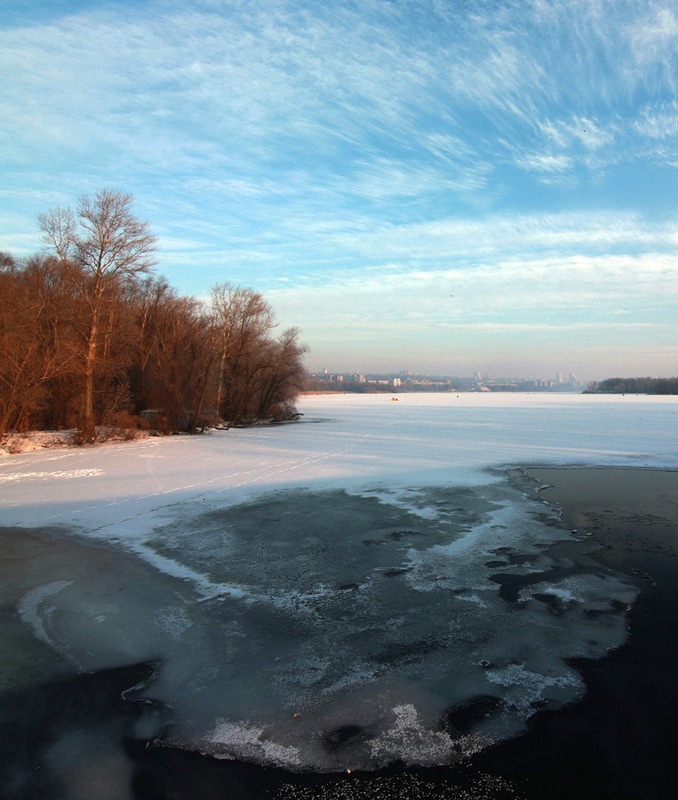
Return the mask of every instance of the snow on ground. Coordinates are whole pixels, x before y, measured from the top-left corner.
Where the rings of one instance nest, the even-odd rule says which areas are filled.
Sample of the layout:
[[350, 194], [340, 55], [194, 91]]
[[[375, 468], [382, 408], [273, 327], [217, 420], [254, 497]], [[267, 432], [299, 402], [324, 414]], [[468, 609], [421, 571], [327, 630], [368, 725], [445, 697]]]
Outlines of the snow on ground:
[[171, 513], [171, 506], [194, 499], [203, 503], [234, 503], [268, 490], [296, 486], [318, 489], [336, 487], [358, 489], [362, 486], [478, 485], [492, 479], [484, 469], [505, 464], [576, 464], [678, 468], [678, 399], [674, 397], [510, 394], [400, 395], [396, 402], [387, 395], [323, 395], [302, 397], [298, 406], [304, 415], [300, 424], [214, 431], [206, 436], [155, 438], [83, 448], [48, 450], [15, 455], [0, 459], [0, 526], [76, 525], [91, 532], [105, 528], [110, 536], [144, 535], [161, 512]]

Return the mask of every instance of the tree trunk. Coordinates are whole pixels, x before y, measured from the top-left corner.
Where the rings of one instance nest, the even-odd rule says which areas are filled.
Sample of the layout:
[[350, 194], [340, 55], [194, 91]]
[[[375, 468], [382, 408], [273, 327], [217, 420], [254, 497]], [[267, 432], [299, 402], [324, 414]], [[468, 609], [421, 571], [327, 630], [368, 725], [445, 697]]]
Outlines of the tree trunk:
[[94, 436], [95, 426], [94, 401], [94, 384], [97, 353], [98, 321], [98, 314], [95, 310], [93, 313], [87, 345], [85, 368], [85, 386], [82, 428], [86, 436]]

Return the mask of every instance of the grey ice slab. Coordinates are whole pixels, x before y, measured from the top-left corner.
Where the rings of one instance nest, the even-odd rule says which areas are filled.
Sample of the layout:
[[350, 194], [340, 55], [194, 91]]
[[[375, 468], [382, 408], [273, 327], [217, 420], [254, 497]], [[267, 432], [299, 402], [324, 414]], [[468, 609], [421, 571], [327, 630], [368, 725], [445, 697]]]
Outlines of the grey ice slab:
[[[41, 648], [47, 642], [67, 662], [83, 670], [150, 661], [158, 662], [158, 674], [145, 693], [170, 709], [172, 726], [161, 734], [175, 745], [299, 769], [374, 768], [397, 759], [414, 764], [444, 764], [519, 732], [536, 709], [563, 706], [583, 693], [581, 678], [565, 660], [578, 656], [598, 658], [625, 640], [625, 611], [636, 591], [619, 576], [578, 557], [576, 538], [558, 524], [557, 515], [523, 487], [504, 480], [474, 489], [439, 487], [362, 493], [288, 491], [261, 497], [255, 502], [201, 511], [195, 506], [177, 507], [175, 519], [155, 529], [144, 545], [146, 554], [180, 565], [188, 575], [201, 575], [202, 585], [163, 574], [130, 555], [107, 548], [91, 548], [51, 536], [49, 548], [33, 557], [40, 570], [30, 571], [12, 597]], [[77, 567], [71, 556], [80, 547]]]

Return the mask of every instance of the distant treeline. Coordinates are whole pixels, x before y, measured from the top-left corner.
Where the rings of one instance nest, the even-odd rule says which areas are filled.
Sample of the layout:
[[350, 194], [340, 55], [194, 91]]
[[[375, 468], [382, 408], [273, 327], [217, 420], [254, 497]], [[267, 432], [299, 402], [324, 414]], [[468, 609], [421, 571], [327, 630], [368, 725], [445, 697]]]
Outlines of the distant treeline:
[[678, 394], [678, 378], [660, 378], [643, 377], [639, 378], [611, 378], [598, 382], [591, 382], [587, 388], [587, 393], [613, 393], [618, 394], [629, 393], [663, 395], [669, 395]]
[[228, 284], [214, 286], [208, 303], [179, 295], [162, 278], [154, 276], [155, 237], [131, 213], [132, 196], [106, 190], [82, 199], [75, 212], [56, 208], [38, 219], [49, 250], [24, 260], [0, 253], [0, 437], [9, 430], [76, 429], [81, 442], [93, 441], [107, 428], [131, 429], [146, 426], [165, 432], [196, 431], [216, 422], [239, 423], [289, 418], [295, 415], [294, 401], [304, 384], [303, 347], [294, 328], [273, 337], [274, 313], [260, 293]]

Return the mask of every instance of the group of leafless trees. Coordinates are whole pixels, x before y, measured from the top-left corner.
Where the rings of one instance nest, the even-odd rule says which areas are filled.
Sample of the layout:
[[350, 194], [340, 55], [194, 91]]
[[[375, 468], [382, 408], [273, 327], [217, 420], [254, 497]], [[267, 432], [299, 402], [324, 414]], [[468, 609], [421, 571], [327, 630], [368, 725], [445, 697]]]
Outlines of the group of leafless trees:
[[82, 441], [94, 441], [102, 426], [132, 427], [145, 420], [163, 432], [196, 431], [216, 422], [239, 423], [288, 418], [294, 415], [294, 401], [303, 385], [305, 348], [298, 340], [298, 330], [289, 329], [274, 337], [275, 317], [265, 298], [250, 289], [224, 284], [213, 287], [209, 303], [178, 295], [162, 278], [154, 276], [156, 242], [146, 223], [138, 221], [132, 213], [132, 196], [104, 189], [91, 197], [83, 197], [75, 210], [58, 208], [38, 217], [47, 250], [23, 261], [0, 253], [0, 437], [9, 430], [76, 428]]

